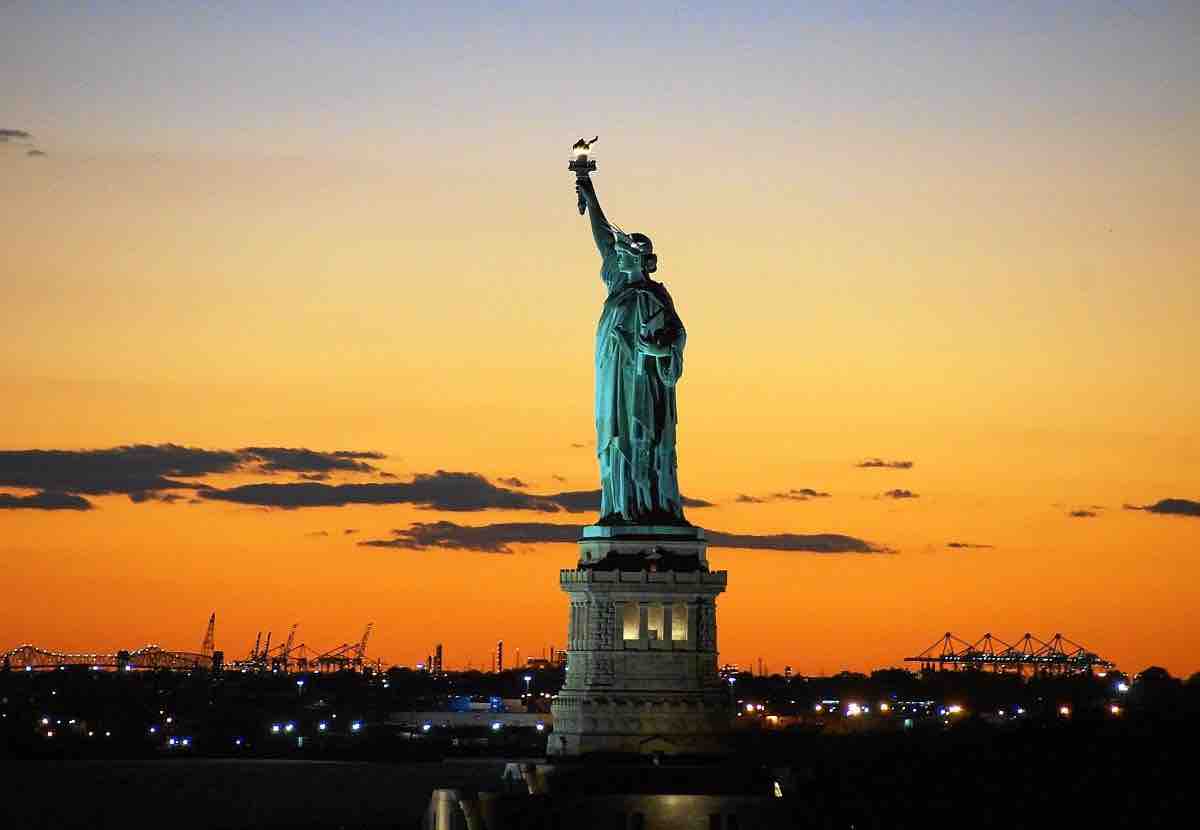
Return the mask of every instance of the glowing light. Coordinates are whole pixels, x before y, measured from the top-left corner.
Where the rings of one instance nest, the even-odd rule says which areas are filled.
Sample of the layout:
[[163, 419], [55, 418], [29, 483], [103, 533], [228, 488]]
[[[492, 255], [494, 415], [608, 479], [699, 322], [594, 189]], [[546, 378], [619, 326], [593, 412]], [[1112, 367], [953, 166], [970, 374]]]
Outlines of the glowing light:
[[887, 712], [890, 708], [888, 703], [882, 702], [879, 707], [881, 712]]
[[169, 738], [168, 743], [169, 746], [175, 746], [176, 744], [176, 740], [173, 736], [172, 738]]
[[106, 731], [105, 733], [105, 737], [111, 737], [111, 731]]
[[491, 729], [494, 731], [498, 731], [501, 729], [502, 725], [499, 721], [491, 723]]
[[957, 714], [962, 712], [962, 708], [961, 705], [955, 704], [948, 707], [947, 710], [950, 714]]
[[1110, 710], [1111, 714], [1115, 715], [1119, 715], [1121, 711], [1120, 706], [1114, 704], [1110, 706]]
[[847, 705], [846, 713], [848, 717], [854, 717], [860, 715], [862, 710], [858, 703], [851, 703]]
[[1059, 706], [1059, 714], [1064, 717], [1068, 717], [1071, 712], [1070, 707], [1066, 705]]
[[152, 725], [149, 729], [150, 734], [156, 734], [157, 732], [157, 727], [153, 726]]
[[746, 704], [745, 709], [748, 712], [754, 712], [755, 708], [753, 704]]
[[53, 730], [48, 730], [50, 731], [47, 731], [46, 735], [48, 738], [52, 738], [55, 734]]
[[186, 747], [191, 745], [190, 744], [190, 738], [183, 738], [182, 741], [182, 745]]
[[544, 732], [545, 728], [544, 722], [538, 721], [535, 728], [539, 732]]
[[318, 722], [318, 731], [326, 731], [327, 727], [327, 723], [324, 721]]
[[815, 711], [819, 713], [824, 711], [824, 707], [820, 704], [815, 704], [814, 709]]
[[284, 730], [286, 733], [290, 733], [294, 731], [295, 727], [294, 723], [289, 722], [289, 723], [285, 725]]
[[43, 717], [41, 720], [42, 725], [49, 725], [50, 722], [48, 717]]
[[1116, 687], [1117, 691], [1121, 693], [1125, 693], [1129, 691], [1129, 686], [1126, 682], [1122, 681], [1117, 683]]
[[362, 726], [361, 721], [353, 721], [351, 724], [351, 731], [357, 732], [361, 730]]
[[431, 729], [431, 724], [427, 722], [421, 725], [423, 726], [421, 727], [423, 732], [429, 732]]
[[235, 746], [241, 746], [243, 742], [241, 738], [239, 737], [234, 739]]
[[277, 734], [280, 732], [281, 728], [279, 724], [273, 724], [271, 727], [271, 731], [273, 734]]

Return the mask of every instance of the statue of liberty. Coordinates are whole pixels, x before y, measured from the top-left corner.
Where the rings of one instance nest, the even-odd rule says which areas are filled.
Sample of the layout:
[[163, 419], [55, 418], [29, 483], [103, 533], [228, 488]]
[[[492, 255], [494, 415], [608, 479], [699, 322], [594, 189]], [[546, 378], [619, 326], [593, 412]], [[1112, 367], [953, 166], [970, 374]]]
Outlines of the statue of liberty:
[[598, 324], [595, 349], [595, 418], [601, 482], [601, 510], [599, 524], [686, 525], [677, 476], [676, 429], [677, 420], [676, 385], [682, 374], [686, 332], [665, 286], [649, 277], [658, 267], [651, 240], [642, 233], [626, 234], [606, 219], [587, 171], [576, 177], [580, 208], [586, 207], [594, 237], [602, 259], [601, 277], [608, 291]]

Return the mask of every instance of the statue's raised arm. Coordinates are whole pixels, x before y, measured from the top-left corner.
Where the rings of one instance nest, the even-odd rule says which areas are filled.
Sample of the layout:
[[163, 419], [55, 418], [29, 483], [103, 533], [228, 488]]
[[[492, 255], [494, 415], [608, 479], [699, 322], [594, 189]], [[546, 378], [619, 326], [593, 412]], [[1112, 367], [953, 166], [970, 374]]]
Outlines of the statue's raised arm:
[[615, 240], [613, 231], [601, 208], [594, 186], [590, 177], [585, 175], [577, 178], [576, 187], [577, 191], [583, 198], [586, 205], [594, 239], [600, 254], [602, 258], [607, 258], [613, 253]]

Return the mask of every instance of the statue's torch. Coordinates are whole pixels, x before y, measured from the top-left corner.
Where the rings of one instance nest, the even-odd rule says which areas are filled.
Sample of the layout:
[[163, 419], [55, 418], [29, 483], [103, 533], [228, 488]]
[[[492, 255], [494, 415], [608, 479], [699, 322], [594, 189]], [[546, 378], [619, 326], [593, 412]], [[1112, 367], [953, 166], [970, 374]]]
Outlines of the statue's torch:
[[[589, 141], [581, 139], [574, 144], [572, 149], [573, 157], [569, 164], [569, 170], [575, 172], [578, 184], [589, 177], [589, 172], [596, 170], [596, 162], [589, 158], [591, 145], [598, 141], [598, 136]], [[586, 198], [577, 185], [578, 202], [578, 208], [581, 216], [586, 212]]]

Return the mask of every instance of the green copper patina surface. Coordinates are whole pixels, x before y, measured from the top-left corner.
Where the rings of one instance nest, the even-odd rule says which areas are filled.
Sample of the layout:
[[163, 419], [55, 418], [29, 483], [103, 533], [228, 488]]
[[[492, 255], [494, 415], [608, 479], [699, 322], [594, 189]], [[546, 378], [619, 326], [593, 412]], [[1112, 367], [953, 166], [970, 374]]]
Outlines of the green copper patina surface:
[[586, 203], [594, 237], [602, 259], [601, 276], [608, 292], [599, 320], [595, 349], [595, 418], [601, 482], [601, 524], [651, 524], [686, 525], [677, 478], [676, 428], [677, 420], [676, 385], [682, 374], [686, 333], [666, 287], [650, 278], [658, 263], [650, 239], [640, 233], [626, 234], [605, 219], [590, 178], [585, 174], [577, 178], [578, 193]]

